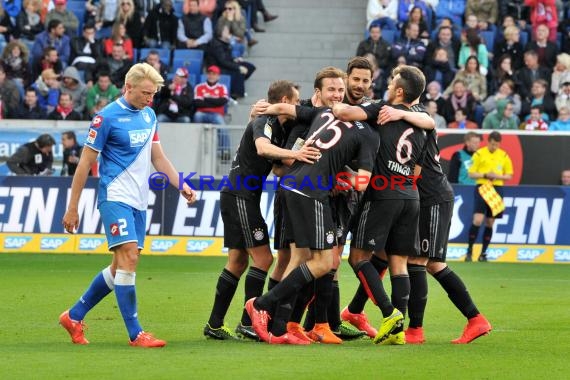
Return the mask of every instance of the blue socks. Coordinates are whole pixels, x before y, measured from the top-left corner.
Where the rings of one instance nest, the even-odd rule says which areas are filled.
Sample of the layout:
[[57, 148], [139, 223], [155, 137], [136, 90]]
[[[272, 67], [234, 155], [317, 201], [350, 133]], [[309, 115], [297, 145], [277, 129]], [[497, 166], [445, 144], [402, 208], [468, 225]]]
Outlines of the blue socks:
[[86, 314], [114, 289], [114, 280], [109, 267], [107, 267], [96, 275], [86, 292], [82, 295], [77, 303], [70, 309], [69, 313], [71, 320], [80, 321], [84, 319]]
[[127, 329], [131, 341], [135, 340], [140, 332], [144, 331], [138, 322], [135, 282], [136, 273], [132, 272], [126, 272], [128, 271], [118, 269], [114, 280], [115, 290], [118, 305]]

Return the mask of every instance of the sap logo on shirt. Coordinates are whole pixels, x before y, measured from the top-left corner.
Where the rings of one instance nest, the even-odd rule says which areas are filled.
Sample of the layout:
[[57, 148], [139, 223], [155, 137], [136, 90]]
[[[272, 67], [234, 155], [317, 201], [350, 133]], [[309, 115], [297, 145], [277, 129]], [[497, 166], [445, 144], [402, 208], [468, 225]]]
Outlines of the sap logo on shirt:
[[566, 249], [558, 249], [554, 251], [554, 261], [557, 262], [570, 262], [570, 250]]
[[487, 251], [487, 255], [488, 259], [492, 260], [496, 260], [504, 255], [508, 250], [508, 248], [489, 248]]
[[517, 254], [517, 259], [520, 261], [532, 261], [542, 254], [544, 253], [544, 249], [518, 249]]
[[42, 238], [40, 242], [40, 249], [43, 250], [51, 250], [56, 249], [58, 248], [68, 240], [70, 239], [66, 238]]
[[171, 249], [178, 241], [179, 240], [159, 239], [154, 239], [151, 244], [151, 251], [156, 252], [165, 252]]
[[201, 252], [203, 251], [213, 244], [214, 240], [188, 240], [186, 247], [186, 252]]
[[105, 242], [106, 239], [102, 238], [80, 238], [79, 245], [79, 250], [95, 250], [101, 245]]
[[32, 238], [30, 237], [21, 237], [9, 236], [5, 238], [4, 243], [4, 248], [7, 249], [19, 249], [26, 245], [28, 242], [32, 240]]
[[142, 129], [140, 130], [136, 130], [128, 131], [129, 134], [130, 144], [131, 147], [135, 147], [144, 145], [148, 139], [151, 132], [151, 129]]

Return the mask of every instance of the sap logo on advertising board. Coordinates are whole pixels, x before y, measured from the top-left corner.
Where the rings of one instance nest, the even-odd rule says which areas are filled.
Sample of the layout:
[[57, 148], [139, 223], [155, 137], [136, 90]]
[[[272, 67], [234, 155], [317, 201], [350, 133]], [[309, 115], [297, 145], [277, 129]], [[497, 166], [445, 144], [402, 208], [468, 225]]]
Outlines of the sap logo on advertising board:
[[189, 252], [201, 252], [203, 251], [213, 244], [214, 240], [189, 240], [187, 243], [186, 247], [186, 251]]
[[12, 236], [12, 237], [9, 236], [5, 238], [4, 243], [4, 248], [7, 249], [19, 249], [26, 245], [28, 242], [32, 240], [32, 238], [30, 237], [16, 237]]
[[492, 260], [496, 260], [505, 254], [508, 250], [508, 248], [490, 248], [488, 249], [487, 250], [487, 255], [488, 259]]
[[467, 250], [466, 246], [465, 248], [457, 247], [448, 247], [446, 255], [447, 260], [448, 259], [458, 259], [466, 255]]
[[165, 252], [171, 249], [178, 241], [179, 240], [161, 239], [153, 239], [151, 245], [151, 251], [156, 252]]
[[570, 250], [564, 249], [558, 249], [554, 251], [554, 261], [557, 262], [570, 262]]
[[43, 250], [53, 250], [58, 248], [67, 241], [70, 240], [67, 238], [42, 238], [40, 242], [40, 249]]
[[544, 249], [518, 249], [517, 254], [517, 260], [522, 261], [532, 261], [542, 254], [544, 253]]
[[102, 238], [80, 238], [79, 245], [79, 249], [82, 250], [95, 250], [101, 245], [105, 242], [106, 239]]

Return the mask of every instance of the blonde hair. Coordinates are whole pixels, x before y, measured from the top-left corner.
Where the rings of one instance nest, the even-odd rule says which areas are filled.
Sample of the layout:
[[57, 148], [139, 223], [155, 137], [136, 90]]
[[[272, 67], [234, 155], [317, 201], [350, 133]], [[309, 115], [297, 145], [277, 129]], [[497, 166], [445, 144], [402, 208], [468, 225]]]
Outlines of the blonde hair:
[[[135, 12], [135, 6], [133, 0], [120, 0], [119, 5], [117, 9], [117, 21], [122, 22], [120, 23], [125, 23], [130, 20], [133, 16]], [[126, 12], [123, 11], [123, 7], [120, 3], [123, 3], [126, 2], [130, 4], [129, 10]]]
[[562, 53], [557, 56], [557, 61], [563, 65], [566, 69], [566, 70], [570, 70], [570, 55], [567, 53]]
[[241, 8], [240, 4], [235, 0], [229, 0], [225, 2], [225, 6], [229, 4], [234, 7], [235, 11], [234, 14], [234, 18], [236, 21], [240, 21], [242, 17]]
[[139, 85], [143, 80], [147, 79], [151, 81], [155, 85], [159, 88], [164, 85], [164, 79], [156, 69], [147, 63], [139, 63], [134, 65], [133, 65], [127, 73], [125, 79], [125, 83], [130, 85], [134, 87]]
[[505, 38], [509, 38], [515, 34], [515, 33], [520, 31], [518, 27], [516, 26], [507, 26], [504, 31], [504, 34]]
[[314, 88], [317, 89], [322, 90], [323, 80], [327, 78], [334, 78], [332, 79], [340, 78], [344, 81], [347, 77], [347, 74], [342, 70], [335, 67], [329, 66], [320, 70], [316, 75], [314, 83]]

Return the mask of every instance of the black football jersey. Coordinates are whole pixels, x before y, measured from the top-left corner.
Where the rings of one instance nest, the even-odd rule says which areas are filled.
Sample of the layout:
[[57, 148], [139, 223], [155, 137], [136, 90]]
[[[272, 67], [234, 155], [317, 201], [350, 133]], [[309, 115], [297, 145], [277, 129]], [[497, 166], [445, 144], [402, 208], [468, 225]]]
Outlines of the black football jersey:
[[329, 191], [335, 186], [335, 178], [338, 173], [343, 172], [345, 166], [353, 160], [357, 160], [357, 167], [364, 170], [372, 171], [379, 142], [378, 134], [373, 131], [367, 123], [357, 122], [342, 122], [334, 117], [331, 108], [325, 107], [316, 108], [297, 106], [297, 121], [302, 122], [312, 122], [305, 141], [312, 141], [312, 145], [320, 149], [321, 156], [315, 163], [309, 164], [298, 161], [294, 163], [288, 176], [282, 178], [282, 187], [289, 190], [296, 191], [315, 199], [326, 201], [329, 195]]
[[427, 137], [425, 151], [417, 163], [422, 167], [421, 178], [417, 181], [420, 197], [421, 206], [428, 206], [439, 203], [454, 200], [454, 195], [453, 190], [444, 173], [440, 164], [440, 151], [437, 142], [437, 131], [435, 129], [426, 131]]
[[[370, 200], [393, 199], [419, 199], [417, 186], [413, 177], [414, 167], [422, 154], [426, 139], [426, 132], [403, 120], [399, 120], [376, 127], [380, 138], [380, 146], [375, 162], [372, 180], [367, 190], [366, 197]], [[365, 103], [359, 106], [368, 114], [368, 120], [376, 119], [381, 107], [386, 103]], [[395, 105], [391, 107], [406, 110], [410, 110], [402, 105]]]
[[257, 149], [255, 145], [255, 140], [259, 138], [266, 138], [270, 140], [272, 144], [279, 147], [283, 147], [285, 142], [285, 130], [278, 120], [276, 116], [259, 116], [248, 124], [243, 134], [235, 156], [232, 162], [230, 172], [222, 191], [234, 194], [244, 198], [257, 198], [261, 196], [264, 178], [271, 172], [273, 161], [257, 154]]

